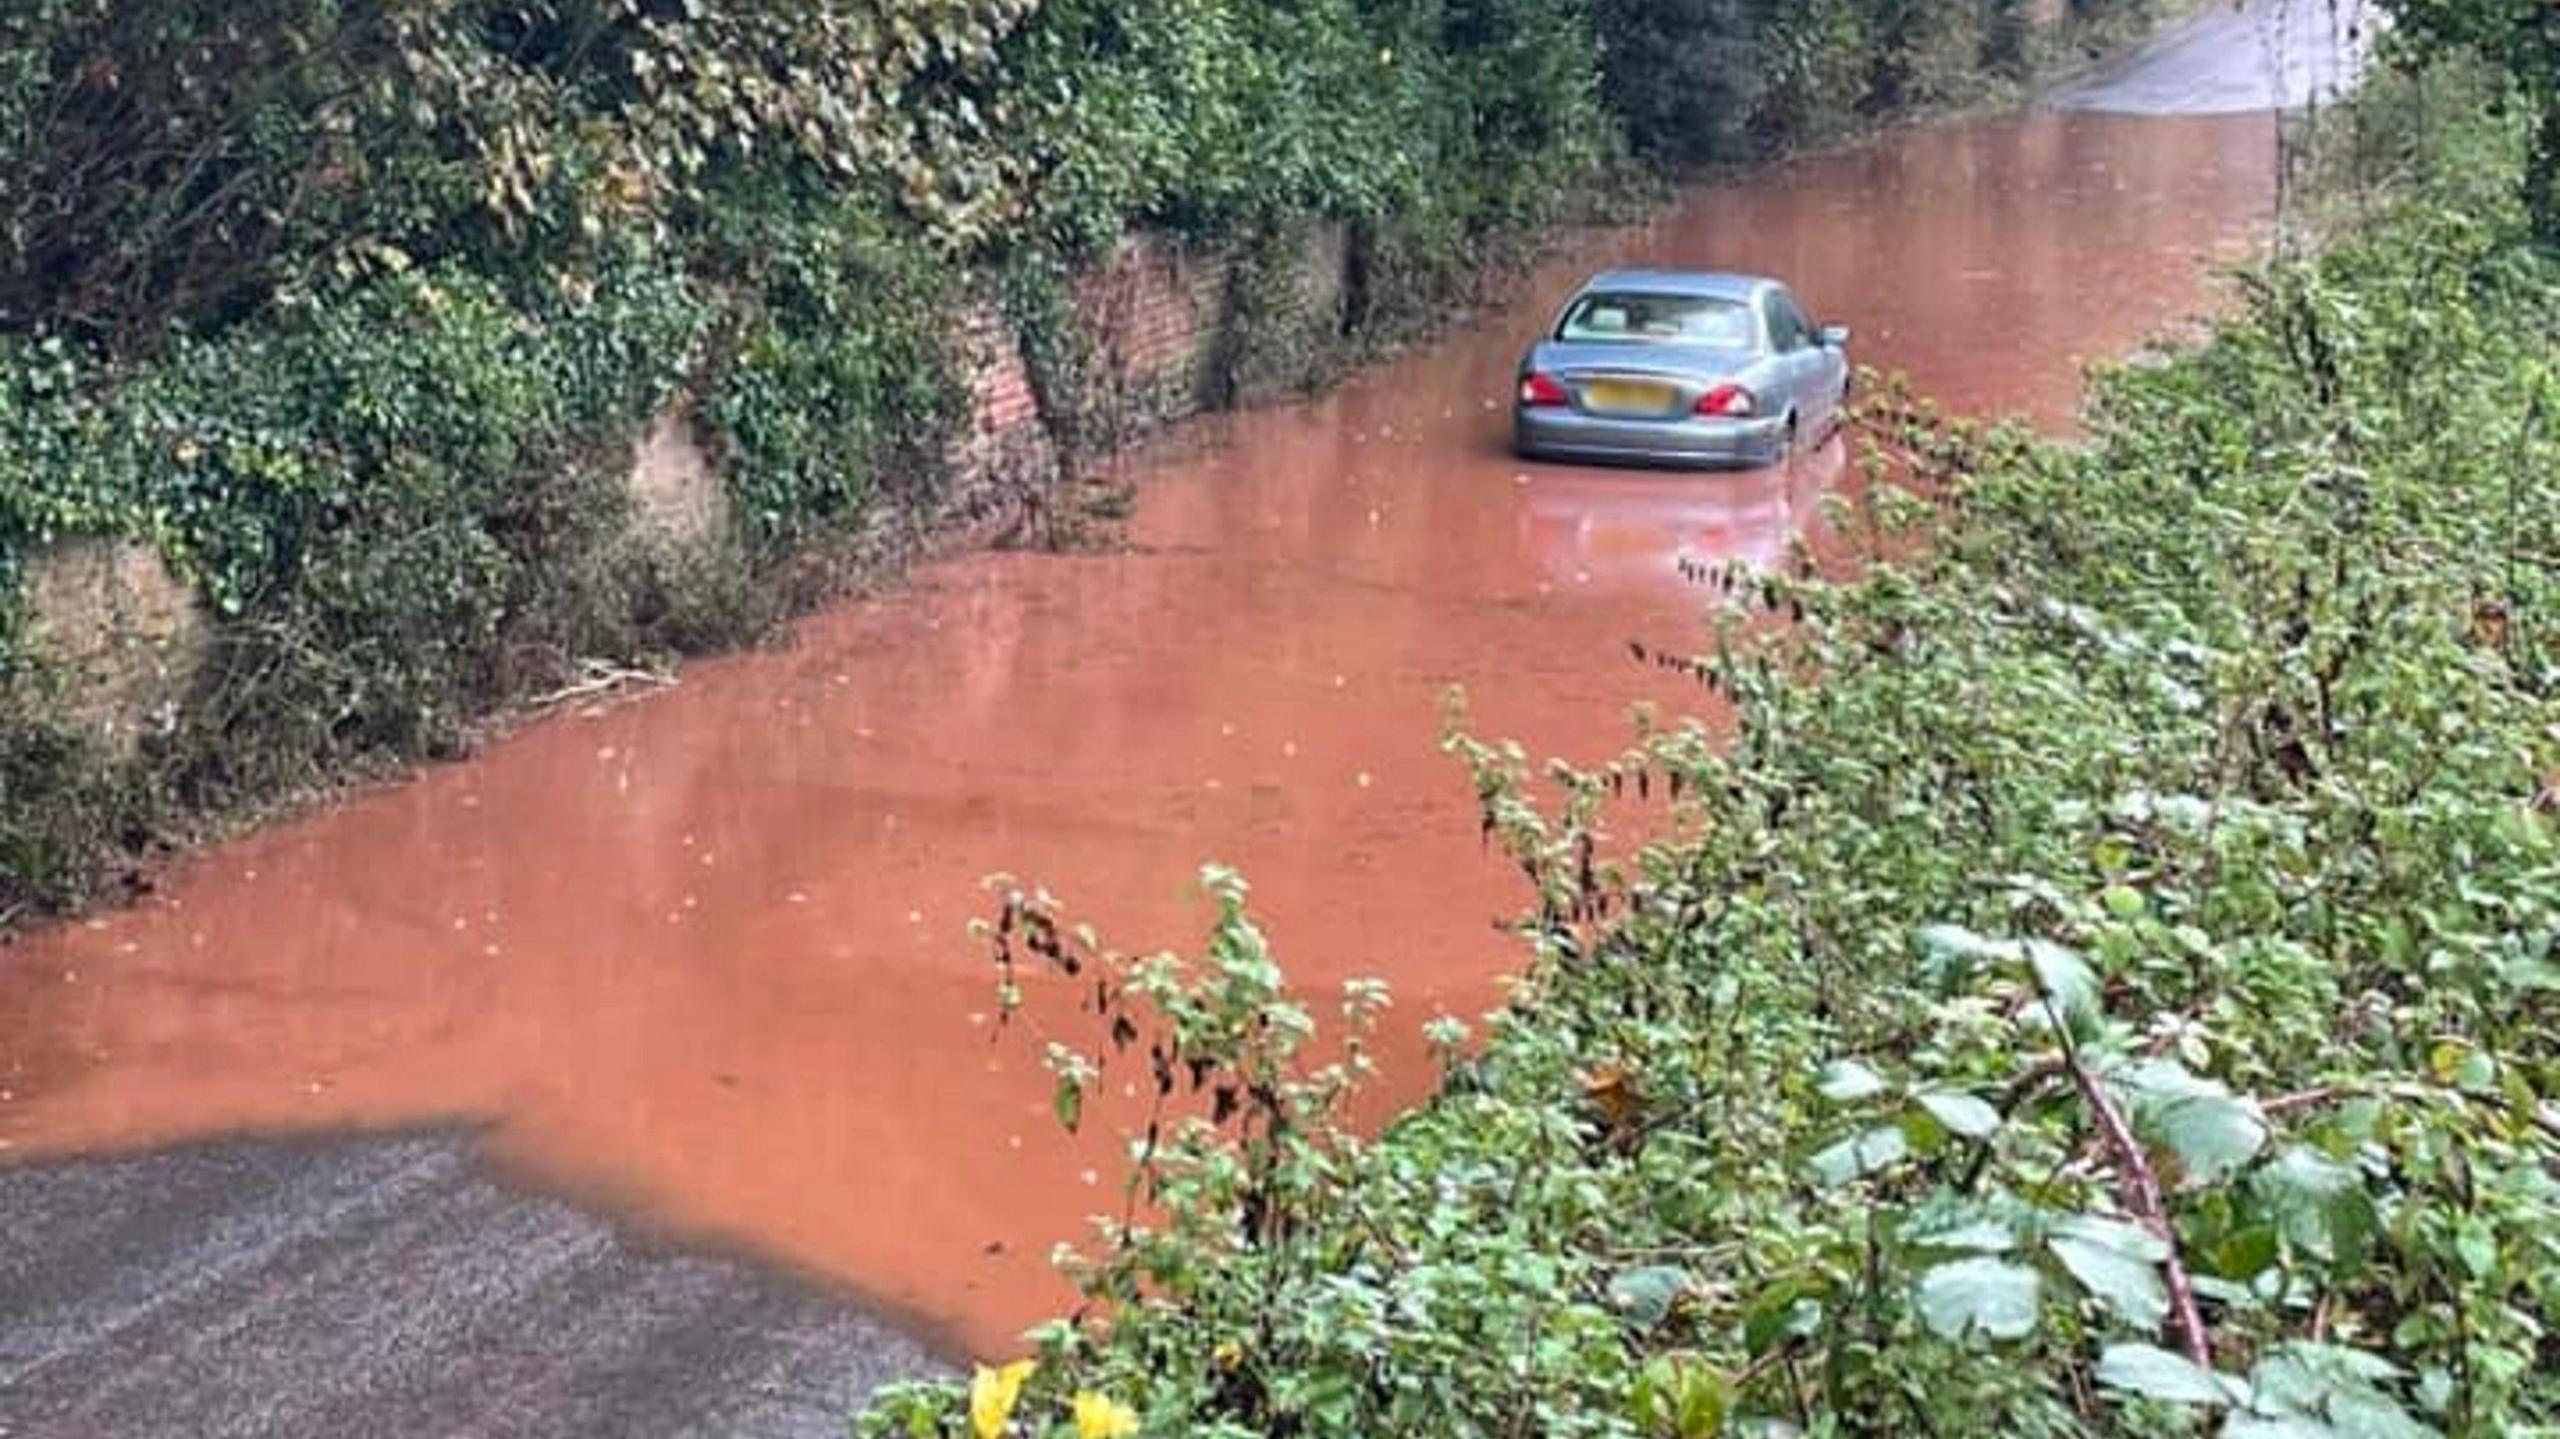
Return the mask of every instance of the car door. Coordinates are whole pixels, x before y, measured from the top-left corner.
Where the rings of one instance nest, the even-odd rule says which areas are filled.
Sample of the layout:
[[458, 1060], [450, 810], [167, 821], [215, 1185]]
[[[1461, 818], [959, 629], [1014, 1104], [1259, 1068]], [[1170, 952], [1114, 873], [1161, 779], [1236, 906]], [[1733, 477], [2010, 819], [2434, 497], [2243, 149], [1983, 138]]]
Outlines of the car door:
[[1782, 394], [1770, 397], [1766, 413], [1794, 412], [1798, 420], [1798, 433], [1803, 436], [1819, 435], [1826, 420], [1827, 398], [1821, 395], [1820, 350], [1800, 308], [1782, 287], [1773, 286], [1762, 292], [1761, 303]]
[[1799, 408], [1804, 433], [1809, 436], [1826, 435], [1837, 422], [1848, 379], [1847, 357], [1837, 349], [1822, 344], [1820, 335], [1792, 293], [1781, 287], [1775, 291], [1776, 304], [1785, 316], [1789, 333], [1799, 338], [1803, 370]]

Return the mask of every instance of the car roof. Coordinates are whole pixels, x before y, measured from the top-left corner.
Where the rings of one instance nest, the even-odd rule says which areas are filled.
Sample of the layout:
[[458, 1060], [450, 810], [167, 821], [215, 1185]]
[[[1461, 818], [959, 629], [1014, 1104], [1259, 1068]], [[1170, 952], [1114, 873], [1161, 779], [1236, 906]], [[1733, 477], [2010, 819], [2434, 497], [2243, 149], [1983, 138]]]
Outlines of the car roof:
[[1768, 278], [1737, 273], [1648, 269], [1625, 269], [1600, 272], [1585, 283], [1583, 291], [1705, 296], [1745, 300], [1777, 282]]

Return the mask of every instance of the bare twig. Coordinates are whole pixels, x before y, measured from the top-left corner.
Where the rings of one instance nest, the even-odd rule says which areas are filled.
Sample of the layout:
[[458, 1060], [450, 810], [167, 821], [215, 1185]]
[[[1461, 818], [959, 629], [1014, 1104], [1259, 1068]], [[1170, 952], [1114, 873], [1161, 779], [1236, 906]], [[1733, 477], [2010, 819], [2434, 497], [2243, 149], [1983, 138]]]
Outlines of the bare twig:
[[2272, 1116], [2320, 1106], [2345, 1097], [2336, 1087], [2323, 1087], [2264, 1100], [2258, 1105], [2263, 1112]]

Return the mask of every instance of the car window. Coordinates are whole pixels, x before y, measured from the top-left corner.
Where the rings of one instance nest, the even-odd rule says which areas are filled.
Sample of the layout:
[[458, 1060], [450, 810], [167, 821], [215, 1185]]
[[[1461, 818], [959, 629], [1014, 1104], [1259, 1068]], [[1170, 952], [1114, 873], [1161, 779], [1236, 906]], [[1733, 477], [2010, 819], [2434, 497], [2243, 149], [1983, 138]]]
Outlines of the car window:
[[1774, 347], [1782, 352], [1804, 348], [1814, 343], [1814, 333], [1797, 304], [1787, 292], [1773, 289], [1765, 293], [1764, 304]]
[[1721, 297], [1636, 293], [1594, 292], [1578, 297], [1557, 329], [1557, 338], [1567, 342], [1684, 344], [1726, 348], [1751, 348], [1757, 343], [1757, 329], [1751, 309], [1737, 301]]

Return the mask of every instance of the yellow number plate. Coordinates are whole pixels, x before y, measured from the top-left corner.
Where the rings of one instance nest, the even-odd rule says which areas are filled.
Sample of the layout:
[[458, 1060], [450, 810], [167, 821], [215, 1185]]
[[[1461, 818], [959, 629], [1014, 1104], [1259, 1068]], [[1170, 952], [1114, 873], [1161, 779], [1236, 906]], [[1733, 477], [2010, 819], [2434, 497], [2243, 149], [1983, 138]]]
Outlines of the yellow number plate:
[[1670, 386], [1649, 382], [1604, 380], [1591, 382], [1585, 389], [1585, 402], [1591, 409], [1628, 413], [1663, 414], [1671, 408], [1675, 392]]

